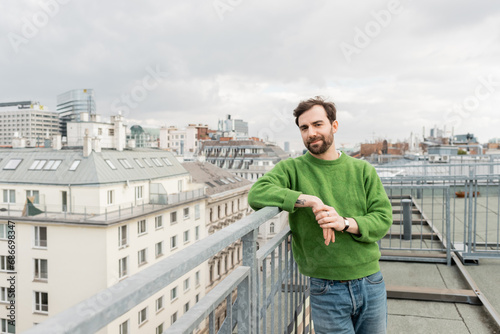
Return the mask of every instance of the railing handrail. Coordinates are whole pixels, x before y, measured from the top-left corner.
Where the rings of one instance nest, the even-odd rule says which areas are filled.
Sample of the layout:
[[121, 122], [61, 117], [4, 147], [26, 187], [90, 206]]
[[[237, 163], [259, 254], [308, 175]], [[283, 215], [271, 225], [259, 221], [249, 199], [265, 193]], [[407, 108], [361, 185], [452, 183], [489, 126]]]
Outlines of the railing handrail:
[[94, 333], [154, 294], [164, 288], [220, 251], [254, 230], [281, 211], [275, 207], [267, 207], [252, 214], [217, 232], [173, 254], [161, 261], [141, 271], [98, 293], [74, 306], [50, 318], [25, 332], [26, 334], [61, 333]]

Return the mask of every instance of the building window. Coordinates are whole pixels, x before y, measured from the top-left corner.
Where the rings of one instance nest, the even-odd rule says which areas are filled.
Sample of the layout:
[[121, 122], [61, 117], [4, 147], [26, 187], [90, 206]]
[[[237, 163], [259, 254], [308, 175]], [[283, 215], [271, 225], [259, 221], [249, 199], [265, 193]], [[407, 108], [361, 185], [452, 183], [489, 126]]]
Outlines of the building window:
[[195, 240], [199, 240], [199, 230], [200, 230], [199, 226], [196, 226], [195, 229]]
[[129, 320], [126, 320], [126, 321], [120, 324], [119, 327], [119, 334], [129, 334]]
[[177, 222], [177, 212], [175, 211], [173, 212], [171, 212], [170, 215], [170, 223], [173, 224]]
[[128, 245], [128, 227], [127, 225], [123, 225], [118, 227], [118, 241], [119, 247], [124, 247]]
[[200, 285], [200, 271], [197, 271], [195, 274], [195, 285], [196, 287]]
[[128, 274], [128, 257], [124, 257], [119, 260], [119, 278], [122, 278], [127, 276]]
[[156, 243], [155, 248], [155, 253], [156, 257], [159, 257], [163, 255], [163, 241]]
[[47, 259], [34, 259], [34, 279], [37, 280], [47, 280], [48, 278], [48, 268]]
[[171, 289], [170, 298], [171, 301], [175, 300], [176, 298], [177, 300], [177, 287], [175, 287]]
[[197, 294], [195, 297], [195, 303], [198, 303], [200, 298], [199, 299], [200, 295], [201, 294]]
[[189, 217], [189, 207], [183, 209], [183, 213], [184, 219], [188, 219]]
[[156, 300], [156, 312], [158, 312], [163, 309], [163, 296], [162, 296], [157, 299]]
[[178, 183], [178, 192], [182, 192], [183, 190], [183, 180], [179, 180]]
[[4, 303], [8, 303], [9, 302], [8, 297], [8, 288], [5, 287], [1, 287], [0, 290], [0, 302]]
[[35, 204], [39, 204], [39, 191], [37, 190], [27, 190], [26, 193], [26, 197], [33, 197], [33, 199], [32, 203]]
[[4, 189], [3, 192], [3, 203], [14, 203], [16, 202], [15, 195], [15, 190], [11, 189]]
[[190, 279], [188, 278], [184, 280], [183, 285], [183, 290], [185, 293], [188, 289], [189, 291], [190, 285]]
[[135, 189], [135, 197], [136, 201], [138, 199], [142, 199], [143, 197], [143, 186], [136, 186]]
[[190, 242], [189, 241], [189, 230], [185, 230], [187, 231], [184, 231], [183, 235], [183, 239], [184, 243]]
[[163, 332], [163, 323], [161, 324], [157, 327], [156, 326], [156, 330], [155, 334], [162, 334]]
[[138, 252], [138, 264], [139, 266], [143, 265], [147, 263], [147, 249], [143, 249]]
[[189, 308], [189, 302], [187, 302], [184, 306], [184, 313], [188, 312]]
[[47, 248], [47, 227], [38, 226], [34, 226], [34, 246], [36, 247], [43, 248]]
[[16, 332], [16, 327], [13, 323], [13, 322], [6, 319], [1, 319], [2, 321], [2, 325], [1, 323], [2, 329], [2, 333], [13, 334], [17, 333]]
[[110, 205], [114, 203], [114, 191], [112, 190], [108, 190], [107, 193], [107, 204]]
[[7, 224], [0, 224], [0, 239], [6, 240], [8, 238], [8, 234], [7, 229], [8, 229]]
[[14, 259], [10, 258], [6, 255], [1, 255], [0, 258], [0, 271], [14, 271], [15, 269], [15, 265]]
[[158, 229], [163, 227], [162, 217], [164, 216], [156, 216], [155, 219], [155, 228]]
[[275, 233], [275, 225], [276, 224], [272, 223], [270, 225], [270, 233]]
[[145, 307], [145, 308], [138, 312], [138, 324], [140, 325], [147, 321], [147, 307]]
[[172, 235], [171, 240], [170, 248], [173, 249], [177, 248], [177, 236], [173, 236]]
[[171, 324], [174, 324], [177, 320], [177, 313], [176, 311], [173, 315], [172, 313], [171, 320]]
[[196, 204], [195, 207], [195, 219], [200, 219], [200, 204]]
[[44, 292], [39, 292], [35, 291], [34, 293], [35, 307], [34, 306], [35, 311], [40, 312], [47, 313], [48, 311], [48, 293]]
[[142, 235], [146, 233], [147, 233], [147, 227], [146, 220], [141, 220], [137, 222], [138, 226], [138, 235]]

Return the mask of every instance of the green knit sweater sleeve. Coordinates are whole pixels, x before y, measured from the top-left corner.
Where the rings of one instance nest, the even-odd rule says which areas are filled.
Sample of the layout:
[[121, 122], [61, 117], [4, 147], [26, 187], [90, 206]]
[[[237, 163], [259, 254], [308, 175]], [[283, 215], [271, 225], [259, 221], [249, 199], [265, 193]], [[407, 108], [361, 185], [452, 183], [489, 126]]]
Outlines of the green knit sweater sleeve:
[[366, 205], [367, 211], [366, 215], [351, 217], [355, 219], [359, 227], [359, 235], [352, 235], [354, 239], [360, 242], [371, 243], [380, 240], [388, 231], [393, 222], [392, 213], [392, 207], [381, 181], [376, 172], [375, 167], [367, 165], [364, 170], [364, 185], [366, 193]]
[[255, 182], [250, 191], [248, 197], [248, 201], [253, 210], [257, 210], [269, 206], [274, 206], [286, 211], [291, 212], [296, 211], [295, 204], [301, 192], [292, 190], [290, 189], [291, 181], [291, 176], [286, 166], [286, 161], [281, 161], [271, 170], [262, 176]]

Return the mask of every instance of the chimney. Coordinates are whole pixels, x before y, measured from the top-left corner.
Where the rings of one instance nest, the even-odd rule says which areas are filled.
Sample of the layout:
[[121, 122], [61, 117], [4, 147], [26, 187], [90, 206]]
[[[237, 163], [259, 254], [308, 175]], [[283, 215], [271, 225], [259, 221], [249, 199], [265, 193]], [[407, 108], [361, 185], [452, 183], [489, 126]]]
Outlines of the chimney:
[[85, 135], [83, 139], [83, 156], [86, 157], [87, 157], [91, 154], [92, 150], [91, 139], [89, 136], [88, 132], [89, 132], [87, 128], [85, 131]]
[[118, 151], [123, 151], [125, 144], [126, 138], [125, 127], [123, 123], [123, 119], [120, 114], [117, 116], [115, 116], [114, 129], [115, 149]]
[[98, 153], [101, 152], [101, 139], [98, 135], [97, 137], [92, 138], [92, 147], [94, 151]]
[[61, 150], [62, 146], [62, 144], [61, 135], [59, 134], [53, 136], [52, 145], [53, 149], [57, 150]]
[[86, 112], [81, 112], [80, 115], [80, 121], [87, 122], [89, 121], [89, 114]]

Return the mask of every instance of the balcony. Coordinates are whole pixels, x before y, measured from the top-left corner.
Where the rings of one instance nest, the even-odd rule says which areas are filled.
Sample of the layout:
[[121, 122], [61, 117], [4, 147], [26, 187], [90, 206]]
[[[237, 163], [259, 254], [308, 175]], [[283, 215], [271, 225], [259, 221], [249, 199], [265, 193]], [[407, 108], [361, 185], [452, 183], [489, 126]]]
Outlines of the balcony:
[[117, 204], [98, 206], [42, 204], [34, 204], [31, 209], [36, 208], [37, 215], [23, 215], [25, 213], [25, 205], [5, 203], [0, 204], [0, 219], [11, 219], [16, 216], [16, 219], [41, 221], [45, 220], [81, 223], [88, 223], [98, 225], [102, 225], [112, 223], [116, 221], [143, 215], [182, 204], [201, 199], [205, 197], [204, 188], [195, 190], [166, 195], [150, 194], [149, 201], [141, 199], [133, 202]]

